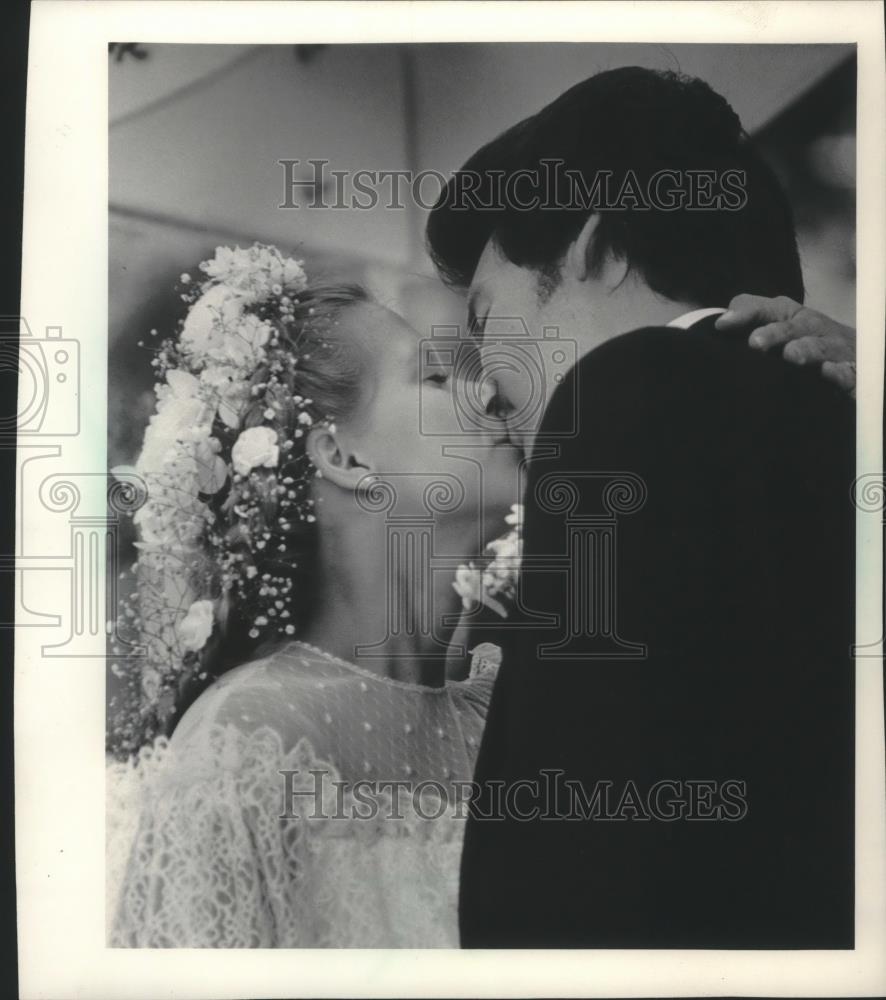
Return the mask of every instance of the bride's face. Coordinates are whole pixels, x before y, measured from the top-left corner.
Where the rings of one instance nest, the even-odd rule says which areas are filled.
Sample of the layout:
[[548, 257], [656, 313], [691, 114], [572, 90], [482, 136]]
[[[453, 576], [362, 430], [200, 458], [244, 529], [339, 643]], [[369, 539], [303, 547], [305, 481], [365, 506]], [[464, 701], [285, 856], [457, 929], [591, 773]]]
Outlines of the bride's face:
[[[488, 416], [481, 427], [466, 425], [464, 406], [459, 413], [457, 400], [482, 399], [482, 387], [464, 384], [465, 379], [480, 375], [480, 364], [453, 364], [452, 352], [436, 347], [393, 312], [375, 304], [362, 303], [345, 311], [339, 322], [339, 336], [356, 339], [366, 363], [366, 374], [357, 411], [348, 422], [347, 432], [362, 465], [383, 479], [387, 476], [397, 492], [418, 500], [434, 477], [452, 484], [453, 477], [464, 489], [464, 499], [445, 515], [448, 520], [477, 522], [479, 517], [495, 532], [508, 508], [519, 499], [518, 469], [523, 454], [510, 443], [504, 422]], [[459, 349], [471, 349], [464, 342]]]

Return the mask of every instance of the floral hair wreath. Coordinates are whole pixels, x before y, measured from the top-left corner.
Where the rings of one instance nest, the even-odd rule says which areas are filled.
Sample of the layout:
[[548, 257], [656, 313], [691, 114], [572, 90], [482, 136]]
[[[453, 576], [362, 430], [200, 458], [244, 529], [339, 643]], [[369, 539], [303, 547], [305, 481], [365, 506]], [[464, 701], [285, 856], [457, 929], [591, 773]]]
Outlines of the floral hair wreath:
[[[293, 637], [297, 631], [292, 572], [298, 552], [292, 541], [315, 521], [310, 484], [316, 473], [298, 439], [331, 418], [316, 411], [313, 400], [290, 391], [299, 365], [311, 355], [293, 349], [293, 337], [280, 335], [307, 321], [298, 300], [309, 288], [302, 261], [283, 256], [277, 248], [257, 243], [248, 249], [217, 247], [214, 258], [200, 264], [201, 280], [181, 275], [182, 298], [189, 307], [176, 336], [162, 340], [154, 356], [156, 408], [149, 421], [136, 467], [117, 467], [111, 471], [122, 479], [144, 482], [145, 503], [133, 514], [139, 537], [131, 594], [123, 599], [111, 651], [121, 690], [111, 704], [111, 746], [117, 752], [132, 753], [166, 727], [187, 682], [206, 679], [206, 658], [234, 606], [252, 642]], [[505, 614], [501, 599], [513, 597], [520, 552], [519, 510], [514, 508], [509, 535], [489, 547], [494, 557], [484, 569], [460, 567], [454, 585], [466, 606], [477, 600]]]
[[[235, 602], [250, 615], [248, 634], [252, 640], [294, 635], [291, 575], [285, 571], [294, 528], [315, 521], [310, 493], [311, 463], [293, 441], [327, 418], [313, 409], [313, 399], [281, 395], [301, 360], [290, 339], [282, 343], [279, 331], [294, 324], [299, 295], [308, 288], [301, 261], [283, 256], [276, 248], [256, 243], [249, 249], [218, 247], [213, 259], [201, 263], [202, 280], [181, 275], [182, 298], [190, 306], [176, 337], [162, 341], [152, 362], [157, 374], [156, 403], [135, 468], [112, 469], [119, 476], [136, 474], [145, 484], [146, 500], [133, 516], [139, 535], [137, 560], [133, 565], [134, 591], [123, 603], [113, 654], [124, 657], [136, 647], [138, 665], [115, 663], [113, 670], [128, 685], [129, 717], [117, 722], [117, 736], [124, 744], [140, 742], [174, 710], [177, 695], [188, 678], [201, 675], [201, 654]], [[299, 412], [289, 438], [283, 415], [294, 403]], [[278, 515], [269, 525], [265, 516], [269, 508]]]

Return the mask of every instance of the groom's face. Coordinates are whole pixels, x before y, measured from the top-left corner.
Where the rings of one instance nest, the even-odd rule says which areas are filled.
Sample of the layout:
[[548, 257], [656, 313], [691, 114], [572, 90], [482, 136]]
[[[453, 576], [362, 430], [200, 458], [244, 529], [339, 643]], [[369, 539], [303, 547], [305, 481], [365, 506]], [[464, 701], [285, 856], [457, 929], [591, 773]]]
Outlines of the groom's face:
[[575, 325], [571, 304], [558, 283], [544, 287], [537, 272], [513, 264], [490, 241], [481, 255], [468, 292], [468, 324], [479, 347], [486, 375], [497, 386], [500, 403], [500, 412], [507, 424], [511, 440], [529, 455], [542, 416], [552, 393], [577, 359], [575, 342], [569, 339]]

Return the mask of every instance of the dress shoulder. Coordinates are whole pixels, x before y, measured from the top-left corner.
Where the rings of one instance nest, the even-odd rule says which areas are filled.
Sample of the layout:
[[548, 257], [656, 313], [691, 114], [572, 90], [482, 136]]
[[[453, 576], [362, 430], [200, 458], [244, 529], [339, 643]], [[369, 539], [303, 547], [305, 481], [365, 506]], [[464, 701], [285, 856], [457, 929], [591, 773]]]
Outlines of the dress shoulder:
[[318, 722], [318, 694], [322, 694], [307, 662], [293, 666], [292, 662], [279, 653], [240, 665], [219, 678], [190, 706], [173, 733], [170, 746], [173, 751], [197, 751], [212, 734], [222, 730], [233, 729], [247, 737], [261, 730], [270, 730], [279, 737], [283, 752], [289, 751], [302, 739], [315, 740], [324, 733]]

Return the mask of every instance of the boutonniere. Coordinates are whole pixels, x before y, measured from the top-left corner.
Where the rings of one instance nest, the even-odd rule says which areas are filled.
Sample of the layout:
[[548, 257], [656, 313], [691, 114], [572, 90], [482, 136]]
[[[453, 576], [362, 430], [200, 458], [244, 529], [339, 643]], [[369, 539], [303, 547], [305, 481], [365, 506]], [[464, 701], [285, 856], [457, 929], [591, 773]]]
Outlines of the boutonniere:
[[516, 599], [516, 591], [522, 553], [522, 530], [523, 510], [521, 504], [514, 504], [504, 521], [510, 526], [507, 533], [489, 543], [484, 554], [490, 557], [485, 567], [469, 562], [458, 567], [453, 587], [462, 599], [463, 606], [466, 611], [475, 603], [483, 604], [504, 618], [508, 616], [508, 606], [513, 604]]

